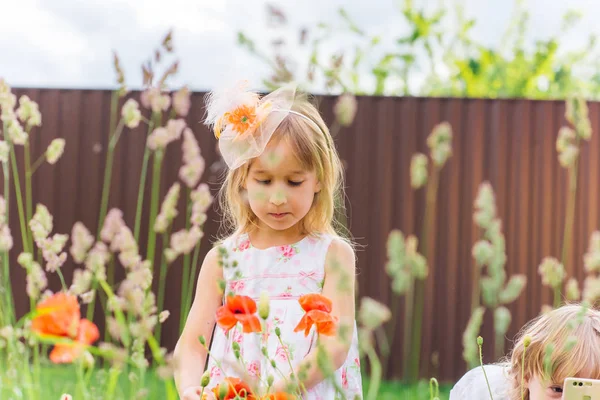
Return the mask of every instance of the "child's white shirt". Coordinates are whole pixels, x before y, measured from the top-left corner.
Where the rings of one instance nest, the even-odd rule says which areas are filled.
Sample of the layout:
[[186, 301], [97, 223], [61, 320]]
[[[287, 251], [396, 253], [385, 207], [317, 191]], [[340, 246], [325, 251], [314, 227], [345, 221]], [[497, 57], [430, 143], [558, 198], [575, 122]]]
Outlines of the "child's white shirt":
[[[455, 384], [450, 393], [450, 400], [490, 400], [490, 395], [484, 373], [480, 366], [469, 371]], [[494, 400], [509, 400], [508, 393], [510, 386], [508, 378], [508, 364], [493, 364], [484, 366]]]

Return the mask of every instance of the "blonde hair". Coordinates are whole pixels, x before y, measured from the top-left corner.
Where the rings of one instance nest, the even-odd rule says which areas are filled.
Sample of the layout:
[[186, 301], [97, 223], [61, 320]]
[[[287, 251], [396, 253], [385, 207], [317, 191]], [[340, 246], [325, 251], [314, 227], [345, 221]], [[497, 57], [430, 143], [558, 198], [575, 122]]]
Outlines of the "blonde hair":
[[[292, 110], [303, 115], [289, 113], [275, 131], [269, 142], [268, 147], [285, 139], [290, 145], [294, 154], [305, 169], [309, 171], [315, 171], [317, 179], [321, 185], [321, 190], [316, 194], [309, 212], [301, 221], [303, 234], [312, 235], [325, 233], [345, 238], [349, 233], [337, 219], [335, 213], [344, 215], [343, 167], [328, 128], [317, 109], [305, 94], [296, 94]], [[233, 234], [250, 232], [257, 228], [257, 217], [252, 211], [245, 197], [243, 186], [248, 175], [251, 160], [238, 168], [228, 171], [219, 194], [220, 205], [223, 213], [221, 229], [221, 240]], [[319, 128], [318, 132], [314, 127], [306, 118], [311, 119]]]
[[[582, 373], [591, 374], [584, 378], [600, 379], [600, 311], [577, 304], [568, 304], [544, 314], [529, 322], [521, 331], [515, 343], [510, 360], [509, 379], [511, 383], [510, 400], [521, 400], [521, 373], [522, 369], [525, 381], [536, 376], [561, 386], [565, 378], [577, 376]], [[548, 344], [552, 344], [554, 348], [548, 357], [547, 352]], [[528, 348], [524, 349], [525, 338], [530, 341]], [[549, 377], [547, 371], [545, 361], [549, 361]], [[529, 399], [529, 394], [526, 390], [525, 399]], [[525, 351], [525, 357], [523, 363], [523, 355]]]

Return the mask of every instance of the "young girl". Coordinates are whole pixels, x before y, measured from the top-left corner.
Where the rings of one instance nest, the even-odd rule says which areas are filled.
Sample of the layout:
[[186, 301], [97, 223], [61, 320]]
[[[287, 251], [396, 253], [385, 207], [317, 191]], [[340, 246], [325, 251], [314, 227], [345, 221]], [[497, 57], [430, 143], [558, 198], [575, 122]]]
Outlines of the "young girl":
[[[284, 391], [293, 375], [301, 378], [304, 399], [334, 399], [341, 389], [347, 399], [362, 398], [362, 393], [356, 330], [354, 281], [355, 257], [353, 249], [334, 229], [334, 213], [337, 200], [343, 201], [341, 163], [328, 130], [317, 109], [290, 84], [262, 98], [241, 86], [219, 93], [213, 92], [208, 96], [207, 123], [214, 127], [220, 151], [229, 168], [221, 193], [224, 222], [232, 233], [208, 253], [200, 270], [194, 302], [175, 351], [177, 364], [175, 376], [179, 392], [184, 399], [199, 399], [201, 377], [205, 369], [210, 372], [210, 382], [204, 393], [215, 387], [226, 378], [250, 376], [266, 388], [268, 380], [275, 379], [270, 392]], [[319, 315], [336, 324], [339, 333], [333, 335], [324, 328], [319, 336], [313, 327], [309, 332], [299, 325], [307, 307], [317, 307]], [[255, 316], [255, 305], [265, 293], [270, 297], [270, 310], [262, 331]], [[317, 355], [317, 334], [330, 366]], [[330, 368], [337, 383], [326, 380], [322, 370]], [[199, 340], [202, 335], [210, 348], [209, 362], [206, 366], [207, 352]], [[328, 301], [312, 294], [320, 294], [332, 301], [329, 307], [322, 305]], [[225, 294], [219, 288], [219, 281], [225, 283]], [[348, 340], [339, 340], [344, 331]], [[262, 353], [264, 347], [269, 358]]]
[[[586, 308], [580, 305], [573, 304], [563, 306], [540, 316], [528, 323], [520, 333], [507, 363], [484, 366], [494, 400], [545, 400], [562, 399], [563, 379], [570, 377], [600, 379], [600, 311]], [[450, 394], [450, 400], [490, 399], [488, 387], [481, 366], [470, 371], [455, 385]], [[550, 343], [555, 347], [551, 352], [547, 350]], [[547, 373], [546, 365], [551, 366], [549, 377]], [[527, 341], [528, 347], [523, 346]], [[522, 369], [524, 373], [522, 383]]]

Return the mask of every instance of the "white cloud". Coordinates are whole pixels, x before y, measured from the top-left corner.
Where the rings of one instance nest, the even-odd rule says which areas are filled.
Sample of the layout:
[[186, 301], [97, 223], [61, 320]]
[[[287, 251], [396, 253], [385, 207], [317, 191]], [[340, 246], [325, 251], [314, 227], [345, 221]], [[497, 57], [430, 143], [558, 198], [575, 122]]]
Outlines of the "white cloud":
[[[269, 52], [273, 31], [268, 25], [265, 10], [266, 0], [99, 0], [20, 0], [3, 3], [0, 30], [0, 72], [13, 86], [106, 88], [113, 86], [112, 49], [118, 50], [130, 86], [139, 87], [141, 83], [140, 65], [151, 55], [168, 29], [174, 28], [174, 42], [180, 62], [180, 73], [174, 82], [175, 86], [187, 84], [194, 90], [203, 90], [244, 77], [257, 85], [270, 71], [268, 66], [236, 45], [237, 31], [243, 31], [253, 38], [261, 49]], [[289, 19], [289, 27], [281, 33], [288, 43], [297, 43], [300, 27], [313, 27], [319, 22], [339, 23], [338, 9], [343, 5], [348, 12], [369, 35], [381, 34], [386, 42], [385, 50], [394, 50], [394, 39], [405, 31], [397, 0], [371, 0], [366, 7], [364, 0], [304, 0], [300, 2], [277, 2]], [[584, 17], [577, 30], [561, 38], [568, 49], [582, 48], [590, 32], [600, 33], [600, 29], [594, 19], [600, 10], [600, 3], [593, 0], [571, 0], [567, 3], [556, 0], [529, 0], [528, 5], [531, 13], [528, 42], [545, 37], [559, 31], [562, 14], [569, 8], [584, 10]], [[495, 0], [484, 2], [477, 0], [464, 0], [466, 13], [479, 21], [473, 31], [475, 37], [490, 45], [497, 45], [508, 24], [514, 1]], [[322, 49], [328, 53], [347, 48], [355, 40], [348, 34], [335, 36]], [[307, 51], [294, 45], [289, 48], [294, 57], [308, 57]], [[414, 0], [415, 5], [426, 5], [431, 8], [439, 4], [437, 0]]]

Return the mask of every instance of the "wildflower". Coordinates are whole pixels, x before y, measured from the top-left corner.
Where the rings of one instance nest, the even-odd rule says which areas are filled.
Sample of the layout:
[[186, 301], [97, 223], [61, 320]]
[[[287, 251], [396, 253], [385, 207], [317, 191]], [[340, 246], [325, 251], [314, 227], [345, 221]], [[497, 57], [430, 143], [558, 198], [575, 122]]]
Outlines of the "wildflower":
[[252, 298], [245, 296], [236, 295], [234, 296], [227, 296], [225, 305], [219, 307], [216, 313], [216, 318], [218, 325], [226, 331], [228, 331], [235, 326], [238, 322], [242, 324], [244, 333], [259, 332], [261, 331], [261, 327], [259, 319], [254, 315], [257, 310], [256, 304]]
[[147, 147], [152, 150], [155, 150], [165, 148], [168, 143], [170, 142], [166, 128], [162, 127], [158, 127], [148, 136], [147, 143]]
[[421, 153], [417, 153], [412, 156], [410, 168], [411, 184], [411, 188], [416, 189], [421, 188], [426, 183], [427, 179], [427, 165], [428, 161], [427, 156]]
[[587, 276], [584, 281], [583, 297], [583, 301], [589, 304], [594, 304], [600, 297], [600, 278], [592, 276]]
[[479, 226], [485, 229], [490, 229], [496, 217], [496, 205], [494, 192], [489, 182], [484, 182], [479, 187], [476, 199], [474, 204], [476, 211], [474, 215], [474, 222]]
[[[8, 125], [12, 123], [17, 118], [13, 108], [9, 107], [2, 107], [1, 100], [1, 95], [0, 98], [0, 107], [2, 112], [0, 115], [0, 120]], [[11, 94], [10, 94], [10, 96], [15, 96]]]
[[149, 289], [152, 283], [153, 278], [152, 273], [150, 262], [147, 260], [137, 264], [127, 275], [127, 280], [130, 281], [141, 288], [145, 290]]
[[564, 267], [556, 258], [550, 257], [545, 257], [542, 261], [538, 269], [539, 274], [542, 276], [542, 283], [547, 286], [554, 288], [559, 287], [565, 278], [565, 272]]
[[90, 304], [93, 300], [95, 296], [95, 291], [91, 290], [87, 292], [80, 295], [80, 297], [82, 301], [82, 303], [86, 304]]
[[10, 229], [7, 225], [1, 225], [0, 228], [0, 252], [6, 252], [13, 248], [13, 240]]
[[165, 232], [169, 225], [172, 221], [178, 214], [177, 209], [177, 204], [179, 199], [180, 187], [179, 183], [174, 183], [169, 190], [161, 207], [160, 212], [155, 221], [154, 230], [159, 233]]
[[167, 262], [167, 264], [171, 264], [179, 255], [180, 254], [170, 248], [168, 248], [164, 250], [163, 254]]
[[42, 204], [37, 204], [35, 214], [30, 222], [30, 226], [35, 240], [44, 239], [49, 235], [53, 228], [53, 218], [46, 207]]
[[357, 110], [357, 104], [356, 97], [349, 93], [345, 93], [339, 96], [334, 107], [334, 112], [336, 119], [340, 125], [346, 127], [351, 125], [355, 117]]
[[46, 159], [49, 164], [55, 164], [62, 155], [64, 151], [65, 145], [66, 144], [65, 140], [61, 138], [57, 138], [52, 140], [46, 151]]
[[192, 206], [191, 222], [193, 225], [200, 226], [205, 222], [206, 218], [206, 212], [210, 206], [213, 200], [213, 198], [207, 185], [203, 183], [199, 185], [197, 189], [191, 192], [190, 197], [193, 203]]
[[171, 237], [170, 245], [172, 250], [177, 254], [188, 254], [191, 252], [203, 235], [203, 233], [197, 226], [193, 226], [189, 231], [183, 230], [174, 233]]
[[[3, 96], [5, 96], [11, 93], [11, 88], [6, 82], [4, 78], [0, 78], [0, 105], [3, 105], [3, 101], [5, 101]], [[14, 107], [14, 102], [13, 105]]]
[[102, 352], [103, 356], [111, 360], [114, 365], [120, 366], [124, 364], [127, 359], [127, 350], [118, 347], [110, 343], [101, 343], [97, 346]]
[[15, 120], [13, 120], [9, 123], [7, 131], [7, 135], [14, 144], [19, 145], [23, 145], [27, 142], [28, 138], [28, 134], [24, 131], [20, 124]]
[[106, 323], [108, 331], [108, 332], [112, 338], [118, 341], [122, 341], [123, 335], [123, 328], [114, 317], [107, 317], [106, 319]]
[[104, 242], [108, 243], [112, 242], [115, 235], [120, 232], [125, 223], [123, 219], [123, 214], [121, 210], [114, 208], [109, 211], [105, 218], [102, 230], [101, 231], [101, 238]]
[[125, 103], [123, 107], [121, 112], [123, 120], [126, 126], [131, 129], [138, 127], [142, 117], [141, 113], [139, 109], [139, 105], [137, 101], [133, 99], [128, 99]]
[[70, 253], [72, 256], [75, 262], [79, 264], [83, 263], [89, 250], [94, 242], [94, 237], [85, 226], [82, 222], [76, 222], [73, 227], [71, 236], [72, 240], [72, 244], [70, 249]]
[[186, 127], [186, 123], [184, 119], [170, 119], [167, 123], [166, 127], [170, 141], [172, 141], [180, 139], [183, 132]]
[[576, 160], [579, 154], [579, 148], [574, 145], [568, 145], [563, 152], [559, 154], [559, 162], [563, 167], [567, 168], [572, 166]]
[[148, 137], [147, 144], [148, 148], [152, 150], [164, 149], [168, 144], [180, 138], [183, 131], [186, 125], [184, 119], [179, 119], [177, 120], [169, 120], [166, 127], [160, 127], [155, 129]]
[[188, 115], [191, 104], [190, 99], [190, 90], [186, 87], [184, 87], [172, 95], [173, 99], [172, 100], [173, 108], [178, 116], [185, 117]]
[[479, 363], [478, 350], [476, 346], [476, 338], [482, 324], [485, 311], [485, 307], [477, 307], [471, 316], [462, 337], [463, 343], [463, 358], [471, 369], [473, 367]]
[[494, 249], [492, 245], [489, 241], [485, 240], [480, 240], [475, 243], [472, 250], [472, 254], [475, 259], [479, 265], [487, 265], [491, 261], [494, 256]]
[[165, 357], [165, 364], [159, 366], [156, 370], [156, 372], [160, 379], [165, 380], [171, 379], [173, 377], [175, 368], [174, 361], [172, 354], [170, 354]]
[[165, 322], [170, 315], [170, 312], [167, 310], [163, 310], [159, 315], [159, 321], [161, 324]]
[[[155, 315], [151, 315], [149, 316], [143, 315], [141, 319], [136, 322], [131, 323], [130, 326], [131, 334], [135, 337], [146, 339], [152, 335], [155, 327], [158, 322], [158, 317]], [[140, 313], [137, 314], [140, 315]]]
[[570, 278], [567, 282], [565, 288], [565, 295], [568, 301], [578, 301], [580, 298], [580, 293], [578, 283], [576, 279], [572, 278]]
[[89, 291], [91, 283], [93, 277], [92, 272], [88, 270], [76, 269], [73, 275], [73, 282], [70, 288], [70, 293], [77, 295], [81, 295]]
[[319, 294], [308, 294], [300, 297], [299, 302], [304, 311], [306, 312], [294, 330], [296, 332], [303, 330], [307, 337], [313, 325], [316, 325], [317, 332], [322, 335], [331, 336], [335, 334], [336, 330], [336, 319], [331, 316], [332, 305], [331, 300], [326, 297]]
[[38, 241], [41, 249], [45, 251], [49, 251], [54, 253], [58, 253], [62, 251], [69, 237], [67, 234], [55, 234], [50, 238], [43, 239]]
[[69, 394], [62, 394], [60, 400], [72, 400], [72, 396]]
[[569, 98], [566, 102], [566, 110], [565, 115], [567, 119], [575, 128], [577, 135], [584, 140], [589, 140], [591, 137], [591, 126], [588, 113], [588, 109], [586, 101], [581, 98]]
[[556, 143], [556, 149], [558, 153], [564, 152], [568, 146], [574, 143], [576, 139], [576, 135], [574, 131], [570, 127], [562, 126], [559, 131]]
[[44, 258], [46, 262], [46, 271], [51, 272], [56, 272], [65, 263], [67, 258], [67, 253], [63, 252], [59, 254], [49, 250], [47, 250], [42, 252]]
[[46, 288], [48, 283], [47, 278], [43, 270], [40, 265], [36, 261], [27, 269], [26, 286], [26, 291], [29, 297], [35, 300], [39, 297], [41, 292]]
[[106, 245], [102, 242], [97, 242], [89, 253], [86, 259], [85, 264], [86, 269], [90, 270], [94, 275], [95, 279], [100, 280], [106, 280], [106, 270], [105, 266], [110, 258], [110, 254]]
[[452, 129], [449, 123], [444, 122], [435, 126], [432, 132], [427, 139], [427, 145], [430, 149], [432, 160], [437, 167], [444, 165], [452, 153], [452, 149], [451, 145], [452, 141]]
[[113, 63], [117, 77], [117, 82], [118, 82], [120, 86], [118, 92], [120, 97], [124, 96], [127, 92], [125, 81], [125, 76], [117, 53], [113, 51]]
[[600, 270], [600, 231], [596, 231], [592, 233], [589, 242], [588, 250], [584, 257], [584, 265], [587, 272], [598, 271]]
[[25, 123], [29, 126], [41, 126], [41, 113], [40, 115], [38, 104], [30, 99], [28, 96], [22, 95], [19, 100], [20, 107], [17, 109], [16, 113], [20, 120]]
[[186, 128], [183, 133], [184, 139], [182, 144], [183, 156], [183, 161], [184, 163], [180, 169], [179, 176], [186, 185], [191, 188], [196, 186], [205, 168], [205, 161], [201, 156], [199, 147], [194, 135], [190, 129]]
[[110, 247], [111, 251], [116, 252], [138, 254], [138, 246], [133, 234], [130, 229], [126, 225], [122, 225], [119, 230], [113, 237], [111, 243]]
[[374, 330], [391, 319], [391, 312], [387, 306], [369, 297], [362, 297], [361, 303], [358, 315], [358, 318], [362, 326], [368, 329]]
[[517, 275], [513, 275], [509, 280], [504, 289], [500, 292], [498, 297], [501, 303], [506, 304], [510, 303], [517, 299], [527, 282], [527, 277], [522, 274]]
[[424, 256], [417, 252], [418, 246], [418, 238], [413, 235], [409, 235], [406, 239], [405, 244], [405, 248], [408, 265], [413, 276], [417, 279], [422, 280], [426, 278], [428, 274], [428, 270], [427, 261]]
[[165, 111], [169, 108], [171, 101], [170, 97], [167, 94], [163, 95], [159, 89], [155, 87], [152, 87], [142, 93], [141, 98], [142, 105], [147, 108], [151, 108], [154, 113]]
[[496, 309], [494, 313], [494, 329], [496, 333], [500, 336], [504, 336], [507, 331], [511, 321], [511, 313], [506, 307], [502, 306]]
[[195, 186], [199, 181], [204, 171], [205, 166], [205, 162], [203, 158], [200, 157], [187, 164], [182, 165], [179, 171], [179, 176], [182, 181], [190, 188]]

